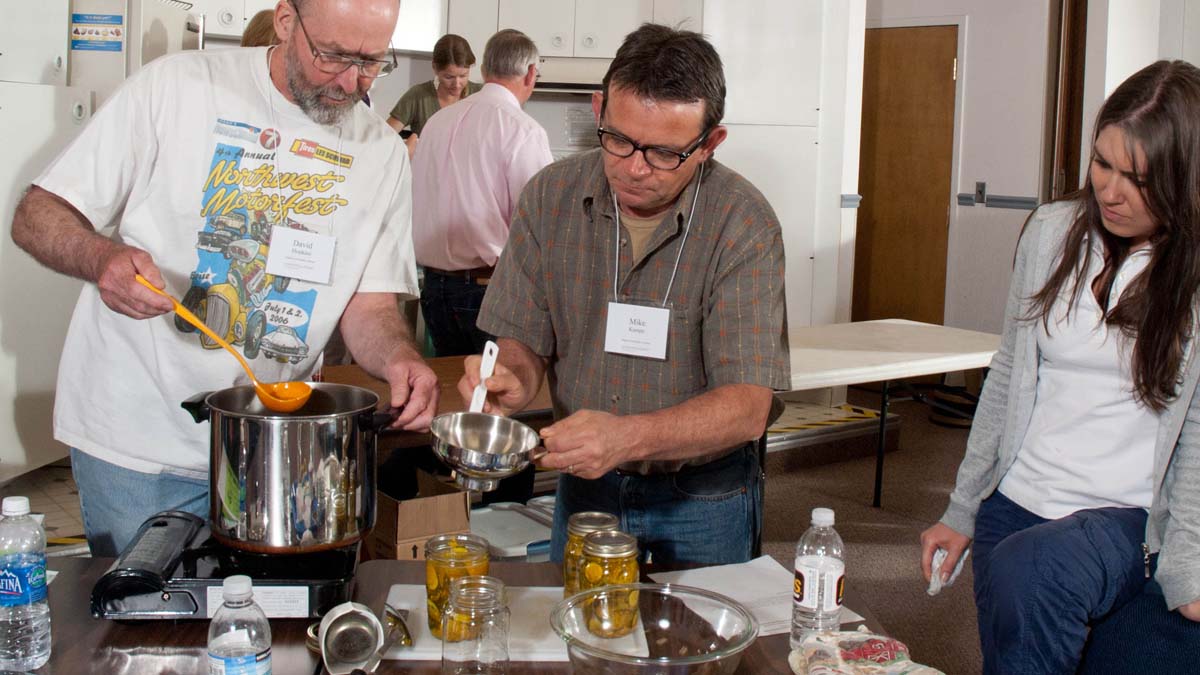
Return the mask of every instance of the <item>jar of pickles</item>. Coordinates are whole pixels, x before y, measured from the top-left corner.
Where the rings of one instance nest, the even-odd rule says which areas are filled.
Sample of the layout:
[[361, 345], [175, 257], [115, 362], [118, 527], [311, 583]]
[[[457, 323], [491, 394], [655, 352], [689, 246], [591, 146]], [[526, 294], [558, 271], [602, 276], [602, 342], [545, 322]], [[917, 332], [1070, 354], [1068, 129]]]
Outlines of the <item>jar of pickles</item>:
[[430, 538], [425, 545], [427, 610], [428, 626], [434, 636], [441, 639], [441, 622], [450, 592], [450, 580], [461, 577], [487, 575], [489, 568], [488, 542], [483, 538], [472, 534], [448, 534]]
[[[600, 531], [587, 534], [584, 538], [582, 562], [579, 577], [581, 591], [604, 586], [636, 583], [639, 578], [639, 573], [637, 540], [632, 535], [617, 531]], [[638, 621], [638, 594], [637, 590], [616, 588], [608, 592], [598, 593], [582, 607], [589, 631], [598, 637], [607, 638], [621, 637], [632, 632]]]
[[567, 539], [564, 549], [562, 574], [564, 582], [564, 598], [581, 591], [579, 571], [582, 564], [584, 537], [591, 532], [617, 530], [620, 522], [615, 515], [597, 511], [587, 511], [573, 514], [569, 517], [567, 527]]

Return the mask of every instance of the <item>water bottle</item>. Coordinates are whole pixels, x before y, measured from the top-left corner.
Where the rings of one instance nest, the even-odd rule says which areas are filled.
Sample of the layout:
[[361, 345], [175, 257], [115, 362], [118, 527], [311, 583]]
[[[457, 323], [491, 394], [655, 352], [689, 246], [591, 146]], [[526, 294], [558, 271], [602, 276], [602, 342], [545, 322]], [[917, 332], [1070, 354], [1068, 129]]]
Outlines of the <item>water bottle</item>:
[[223, 604], [213, 616], [208, 633], [208, 650], [209, 675], [271, 675], [271, 634], [268, 620], [264, 612], [253, 600], [252, 580], [246, 575], [234, 575], [224, 579], [222, 592]]
[[30, 516], [29, 499], [22, 496], [4, 497], [0, 505], [0, 512], [4, 516], [0, 521], [0, 671], [29, 671], [41, 667], [49, 660], [51, 649], [50, 611], [47, 600], [45, 561], [45, 535], [41, 524]]
[[790, 643], [792, 649], [798, 648], [807, 633], [834, 631], [840, 628], [840, 612], [843, 601], [845, 582], [844, 543], [834, 528], [834, 511], [827, 508], [817, 508], [812, 511], [811, 526], [797, 543], [793, 595], [794, 600]]

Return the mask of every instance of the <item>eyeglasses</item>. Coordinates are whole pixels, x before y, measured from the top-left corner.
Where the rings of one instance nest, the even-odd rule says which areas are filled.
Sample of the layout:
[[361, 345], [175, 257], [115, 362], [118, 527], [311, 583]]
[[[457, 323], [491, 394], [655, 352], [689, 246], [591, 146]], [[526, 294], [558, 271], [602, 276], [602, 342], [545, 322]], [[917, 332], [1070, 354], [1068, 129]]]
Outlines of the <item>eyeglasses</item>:
[[675, 170], [693, 154], [706, 140], [711, 130], [707, 130], [685, 150], [680, 152], [657, 146], [645, 146], [639, 144], [619, 133], [599, 127], [597, 131], [601, 147], [608, 153], [620, 158], [628, 158], [636, 152], [641, 151], [646, 162], [651, 167], [662, 170]]
[[300, 17], [300, 13], [293, 3], [296, 18], [314, 58], [314, 64], [317, 69], [326, 74], [336, 75], [341, 73], [353, 66], [357, 66], [361, 75], [374, 78], [384, 77], [393, 72], [398, 65], [393, 52], [391, 60], [361, 59], [341, 54], [318, 50], [313, 43], [309, 34]]

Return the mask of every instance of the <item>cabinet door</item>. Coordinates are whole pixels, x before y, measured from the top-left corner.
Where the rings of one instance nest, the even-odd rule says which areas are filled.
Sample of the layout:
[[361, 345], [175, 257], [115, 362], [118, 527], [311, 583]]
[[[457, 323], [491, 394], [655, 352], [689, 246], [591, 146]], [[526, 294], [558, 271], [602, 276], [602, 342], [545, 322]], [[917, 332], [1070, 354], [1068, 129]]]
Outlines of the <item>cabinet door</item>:
[[480, 81], [479, 71], [486, 42], [497, 31], [499, 2], [495, 0], [449, 0], [448, 6], [447, 33], [457, 34], [467, 40], [476, 58], [476, 65], [473, 69], [472, 81]]
[[702, 32], [703, 0], [654, 0], [653, 22], [679, 29], [697, 32]]
[[6, 16], [6, 21], [0, 21], [0, 81], [19, 82], [38, 84], [65, 85], [67, 80], [68, 34], [70, 30], [68, 0], [42, 0], [29, 3], [6, 3], [15, 7], [15, 16]]
[[574, 45], [573, 55], [577, 57], [612, 58], [627, 34], [643, 23], [653, 21], [655, 0], [575, 0]]
[[499, 0], [498, 29], [513, 28], [521, 31], [530, 37], [537, 46], [541, 56], [573, 56], [572, 50], [574, 31], [575, 7], [574, 3], [557, 0]]
[[244, 13], [245, 21], [248, 22], [254, 15], [263, 10], [273, 10], [277, 4], [277, 0], [244, 0]]
[[730, 123], [816, 126], [818, 120], [822, 35], [822, 0], [745, 0], [739, 3], [705, 2], [703, 24], [724, 64], [727, 87], [725, 122]]

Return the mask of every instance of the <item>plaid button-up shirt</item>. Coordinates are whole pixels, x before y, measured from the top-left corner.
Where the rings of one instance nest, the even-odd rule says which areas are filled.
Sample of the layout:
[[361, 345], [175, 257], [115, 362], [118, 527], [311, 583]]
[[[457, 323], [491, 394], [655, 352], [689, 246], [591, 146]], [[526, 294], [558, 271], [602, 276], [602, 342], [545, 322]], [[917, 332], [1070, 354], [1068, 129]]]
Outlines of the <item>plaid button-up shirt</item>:
[[[784, 255], [780, 226], [769, 204], [747, 180], [714, 160], [706, 162], [694, 214], [666, 305], [671, 310], [665, 361], [605, 352], [608, 302], [662, 306], [691, 210], [699, 178], [693, 178], [650, 238], [640, 259], [633, 259], [625, 229], [618, 232], [611, 193], [603, 171], [602, 150], [596, 149], [553, 164], [536, 175], [521, 193], [507, 243], [490, 284], [477, 322], [488, 333], [518, 340], [549, 361], [548, 377], [556, 420], [586, 408], [620, 415], [637, 414], [674, 406], [720, 385], [753, 384], [780, 390], [790, 387], [784, 296]], [[622, 469], [642, 473], [656, 473], [713, 460], [725, 452], [683, 461], [650, 461], [622, 465]], [[619, 278], [614, 299], [614, 256], [619, 247]]]

